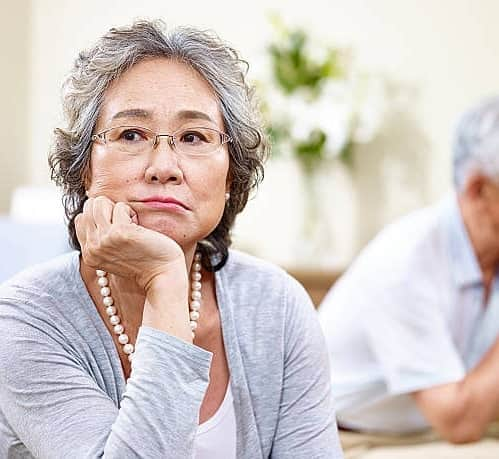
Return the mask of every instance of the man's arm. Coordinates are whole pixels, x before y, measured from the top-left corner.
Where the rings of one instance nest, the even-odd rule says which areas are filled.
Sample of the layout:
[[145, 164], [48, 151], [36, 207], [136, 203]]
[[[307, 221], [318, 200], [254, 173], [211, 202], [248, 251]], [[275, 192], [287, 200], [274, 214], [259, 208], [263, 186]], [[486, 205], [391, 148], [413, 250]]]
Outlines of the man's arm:
[[477, 441], [483, 436], [489, 423], [497, 419], [499, 415], [499, 337], [492, 347], [485, 355], [476, 367], [458, 382], [441, 385], [415, 392], [412, 395], [419, 408], [435, 430], [446, 440], [455, 443], [463, 443]]

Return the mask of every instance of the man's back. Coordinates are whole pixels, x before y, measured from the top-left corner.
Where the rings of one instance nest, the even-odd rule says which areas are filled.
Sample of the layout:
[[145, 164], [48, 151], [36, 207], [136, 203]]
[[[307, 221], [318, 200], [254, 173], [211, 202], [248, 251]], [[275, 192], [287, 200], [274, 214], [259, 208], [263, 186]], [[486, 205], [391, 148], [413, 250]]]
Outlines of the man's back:
[[466, 372], [464, 357], [472, 328], [480, 313], [480, 302], [476, 301], [476, 289], [480, 287], [479, 269], [461, 219], [456, 199], [452, 197], [435, 206], [412, 213], [386, 228], [370, 243], [326, 297], [319, 311], [331, 358], [333, 387], [337, 403], [338, 424], [348, 428], [376, 432], [408, 432], [422, 430], [430, 426], [419, 411], [410, 393], [430, 387], [460, 380]]

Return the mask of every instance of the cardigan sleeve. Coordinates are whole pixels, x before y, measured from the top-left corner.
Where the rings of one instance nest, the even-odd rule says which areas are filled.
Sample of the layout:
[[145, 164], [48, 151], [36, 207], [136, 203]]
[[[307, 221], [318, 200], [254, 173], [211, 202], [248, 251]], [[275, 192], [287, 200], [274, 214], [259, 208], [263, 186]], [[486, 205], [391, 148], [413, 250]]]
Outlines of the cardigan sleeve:
[[293, 280], [287, 288], [284, 368], [282, 392], [277, 429], [273, 444], [271, 457], [275, 459], [288, 457], [305, 458], [331, 458], [335, 459], [343, 457], [338, 435], [332, 398], [330, 380], [329, 362], [324, 338], [317, 319], [317, 314], [308, 295], [300, 284]]
[[[10, 427], [34, 457], [52, 459], [73, 457], [78, 458], [167, 458], [192, 456], [200, 406], [208, 384], [211, 354], [154, 328], [142, 327], [139, 331], [131, 374], [119, 408], [100, 387], [80, 362], [77, 354], [71, 351], [71, 345], [55, 327], [48, 316], [38, 313], [28, 316], [19, 312], [26, 309], [26, 305], [18, 309], [15, 302], [4, 298], [0, 302], [0, 349], [0, 408]], [[8, 440], [4, 436], [0, 440], [0, 452]], [[30, 307], [37, 312], [37, 304]]]

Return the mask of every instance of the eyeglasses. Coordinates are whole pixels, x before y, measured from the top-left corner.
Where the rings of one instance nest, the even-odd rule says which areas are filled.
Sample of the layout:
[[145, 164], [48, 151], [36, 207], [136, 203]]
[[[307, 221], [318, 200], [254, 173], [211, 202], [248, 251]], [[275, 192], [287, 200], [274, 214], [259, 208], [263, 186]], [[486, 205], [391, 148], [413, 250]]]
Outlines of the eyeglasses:
[[123, 152], [133, 154], [140, 154], [149, 152], [156, 148], [159, 143], [160, 137], [167, 137], [168, 143], [176, 152], [190, 156], [205, 156], [215, 151], [221, 146], [226, 143], [232, 142], [231, 137], [227, 134], [212, 128], [202, 127], [184, 127], [176, 131], [172, 134], [159, 134], [147, 128], [135, 126], [118, 126], [106, 129], [92, 136], [91, 140], [105, 144], [111, 151]]

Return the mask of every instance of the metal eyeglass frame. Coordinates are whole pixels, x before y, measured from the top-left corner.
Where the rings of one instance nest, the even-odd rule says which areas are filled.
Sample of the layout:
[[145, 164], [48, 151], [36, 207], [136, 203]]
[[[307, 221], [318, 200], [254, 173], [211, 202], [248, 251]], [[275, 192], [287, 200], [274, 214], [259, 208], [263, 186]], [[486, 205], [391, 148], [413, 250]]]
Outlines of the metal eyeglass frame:
[[[177, 144], [175, 143], [176, 133], [183, 129], [180, 129], [172, 134], [161, 133], [157, 133], [152, 130], [151, 129], [135, 125], [121, 125], [119, 126], [114, 126], [103, 130], [98, 133], [91, 136], [91, 142], [99, 141], [106, 145], [107, 141], [105, 135], [112, 130], [120, 128], [128, 128], [132, 129], [135, 128], [139, 130], [148, 132], [154, 135], [154, 141], [152, 145], [153, 151], [159, 144], [159, 137], [167, 137], [167, 141], [172, 149], [178, 152]], [[220, 145], [217, 148], [227, 143], [232, 143], [232, 138], [224, 132], [218, 130], [218, 129], [200, 126], [194, 126], [189, 128], [193, 130], [198, 129], [205, 129], [216, 132], [220, 135], [221, 141]], [[217, 149], [215, 149], [206, 153], [208, 154]]]

